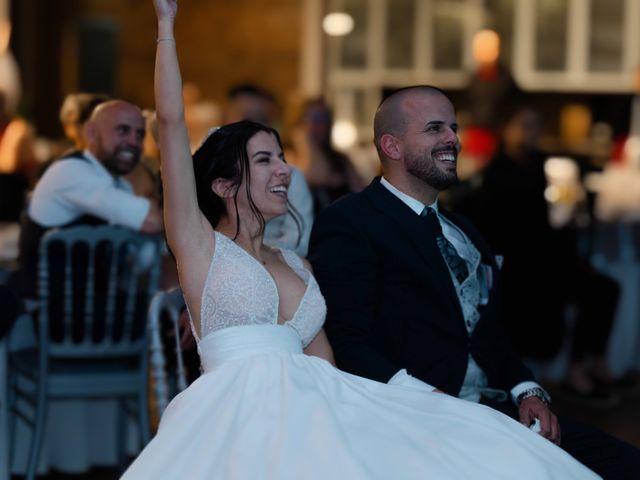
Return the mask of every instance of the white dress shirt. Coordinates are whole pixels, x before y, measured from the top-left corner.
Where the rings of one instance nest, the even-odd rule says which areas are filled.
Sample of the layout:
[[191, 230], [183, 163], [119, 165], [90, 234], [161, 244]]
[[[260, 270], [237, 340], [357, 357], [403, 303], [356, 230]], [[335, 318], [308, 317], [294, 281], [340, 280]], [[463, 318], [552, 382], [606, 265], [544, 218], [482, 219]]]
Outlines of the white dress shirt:
[[82, 216], [88, 214], [104, 219], [107, 223], [124, 226], [134, 230], [140, 229], [149, 211], [150, 203], [148, 199], [134, 195], [131, 186], [125, 179], [111, 175], [102, 164], [87, 150], [82, 153], [87, 160], [73, 158], [56, 161], [49, 167], [35, 187], [28, 211], [31, 218], [43, 227], [54, 227], [68, 224]]

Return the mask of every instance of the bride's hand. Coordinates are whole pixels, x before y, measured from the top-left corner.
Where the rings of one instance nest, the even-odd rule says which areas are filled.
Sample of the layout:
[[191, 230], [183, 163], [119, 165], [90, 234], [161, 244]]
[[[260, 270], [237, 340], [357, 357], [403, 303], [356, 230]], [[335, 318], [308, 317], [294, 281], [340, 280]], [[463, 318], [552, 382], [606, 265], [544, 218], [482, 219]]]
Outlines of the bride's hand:
[[177, 13], [177, 0], [155, 0], [153, 1], [158, 21], [167, 20], [174, 20]]

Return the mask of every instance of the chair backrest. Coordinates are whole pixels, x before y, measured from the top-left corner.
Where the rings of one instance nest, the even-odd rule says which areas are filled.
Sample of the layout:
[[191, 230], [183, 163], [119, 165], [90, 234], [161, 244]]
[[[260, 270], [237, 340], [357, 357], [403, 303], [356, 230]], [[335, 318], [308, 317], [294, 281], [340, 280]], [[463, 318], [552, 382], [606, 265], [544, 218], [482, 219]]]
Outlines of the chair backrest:
[[[159, 418], [173, 396], [187, 387], [187, 382], [180, 342], [179, 319], [185, 303], [181, 290], [177, 288], [172, 290], [158, 292], [152, 300], [149, 310], [149, 319], [151, 366], [158, 416]], [[165, 355], [166, 349], [163, 341], [166, 337], [163, 333], [163, 321], [165, 317], [173, 331], [174, 347], [176, 363], [175, 381], [170, 389], [166, 368], [167, 362]]]
[[124, 228], [112, 226], [81, 226], [53, 231], [43, 237], [39, 248], [38, 280], [39, 320], [41, 348], [46, 351], [50, 358], [101, 358], [135, 356], [145, 351], [147, 343], [146, 326], [146, 312], [151, 298], [157, 289], [161, 260], [160, 250], [161, 240], [158, 236], [148, 236]]

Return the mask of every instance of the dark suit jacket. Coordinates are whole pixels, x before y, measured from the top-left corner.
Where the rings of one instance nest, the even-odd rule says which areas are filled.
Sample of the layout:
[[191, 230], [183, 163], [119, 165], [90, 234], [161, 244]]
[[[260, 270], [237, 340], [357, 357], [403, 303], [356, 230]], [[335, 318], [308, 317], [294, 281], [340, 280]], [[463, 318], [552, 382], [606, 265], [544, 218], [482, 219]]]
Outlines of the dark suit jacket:
[[464, 378], [470, 353], [488, 377], [489, 387], [509, 390], [522, 381], [533, 380], [533, 376], [516, 355], [498, 325], [500, 310], [500, 283], [495, 258], [472, 225], [460, 217], [441, 211], [467, 235], [481, 253], [483, 263], [491, 267], [494, 278], [488, 304], [481, 308], [481, 317], [471, 336], [467, 333], [460, 305], [448, 270], [435, 241], [435, 235], [427, 223], [376, 180], [362, 192], [348, 196], [322, 211], [317, 219], [311, 236], [310, 257], [316, 276], [327, 302], [328, 312], [325, 328], [333, 348], [338, 368], [385, 383], [402, 368], [406, 368], [410, 374], [450, 394], [458, 395]]

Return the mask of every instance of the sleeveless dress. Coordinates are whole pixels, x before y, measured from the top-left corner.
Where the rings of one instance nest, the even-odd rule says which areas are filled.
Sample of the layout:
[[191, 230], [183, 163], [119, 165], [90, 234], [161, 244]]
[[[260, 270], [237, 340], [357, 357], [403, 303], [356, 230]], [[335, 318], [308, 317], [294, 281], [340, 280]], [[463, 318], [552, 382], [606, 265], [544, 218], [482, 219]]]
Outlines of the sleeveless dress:
[[230, 239], [216, 231], [216, 246], [203, 293], [201, 317], [202, 336], [197, 345], [204, 372], [194, 383], [172, 400], [162, 417], [158, 433], [124, 474], [124, 479], [361, 480], [458, 479], [594, 479], [599, 477], [547, 440], [493, 409], [442, 394], [383, 384], [340, 371], [321, 358], [304, 355], [303, 348], [311, 342], [323, 324], [326, 308], [316, 281], [296, 254], [281, 250], [283, 259], [306, 284], [306, 290], [293, 319], [278, 325], [278, 293], [274, 279], [261, 264]]

